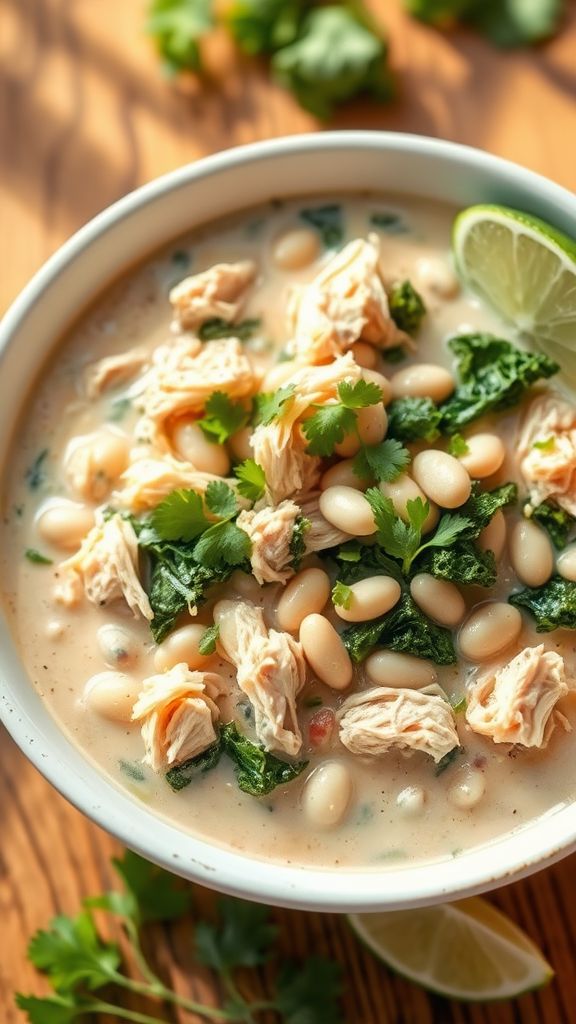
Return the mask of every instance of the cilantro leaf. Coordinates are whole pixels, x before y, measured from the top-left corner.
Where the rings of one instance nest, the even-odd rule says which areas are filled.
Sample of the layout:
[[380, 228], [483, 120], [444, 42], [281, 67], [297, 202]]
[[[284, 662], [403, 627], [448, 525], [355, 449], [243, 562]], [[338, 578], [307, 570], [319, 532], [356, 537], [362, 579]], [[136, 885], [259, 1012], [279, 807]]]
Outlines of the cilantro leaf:
[[343, 226], [342, 207], [338, 204], [328, 204], [323, 206], [300, 210], [300, 218], [315, 228], [319, 233], [326, 249], [338, 247], [343, 239], [344, 230]]
[[410, 442], [422, 439], [431, 443], [439, 437], [442, 414], [432, 399], [428, 398], [405, 397], [394, 400], [387, 408], [388, 420], [388, 437], [392, 437], [404, 442]]
[[174, 73], [184, 69], [199, 70], [201, 65], [199, 41], [213, 26], [212, 0], [152, 0], [149, 10], [148, 31], [155, 39], [156, 44], [168, 71]]
[[273, 52], [281, 47], [289, 44], [296, 38], [304, 7], [303, 0], [268, 0], [264, 3], [260, 0], [233, 0], [225, 12], [225, 22], [235, 40], [242, 51], [251, 55]]
[[209, 483], [206, 489], [205, 496], [206, 505], [211, 513], [216, 516], [223, 519], [228, 519], [235, 515], [238, 510], [237, 499], [233, 490], [222, 480], [217, 480]]
[[32, 937], [28, 949], [28, 959], [40, 970], [47, 975], [53, 988], [60, 993], [69, 993], [81, 986], [93, 991], [113, 981], [121, 961], [120, 952], [116, 944], [103, 942], [98, 935], [91, 914], [85, 909], [74, 917], [60, 916], [53, 919], [48, 931], [40, 930]]
[[338, 964], [319, 957], [310, 957], [302, 964], [287, 964], [283, 966], [278, 977], [276, 1001], [284, 1024], [343, 1024], [344, 1020], [338, 1002], [342, 989], [341, 970]]
[[242, 341], [249, 340], [261, 326], [261, 320], [256, 318], [248, 319], [237, 322], [229, 321], [219, 318], [211, 318], [203, 323], [198, 330], [198, 335], [201, 341], [205, 342], [224, 338], [235, 337]]
[[477, 0], [472, 5], [466, 19], [471, 25], [480, 31], [499, 47], [509, 48], [533, 44], [548, 38], [557, 31], [563, 11], [563, 0], [540, 0], [528, 3], [517, 0]]
[[449, 439], [448, 453], [457, 458], [468, 454], [469, 450], [469, 446], [462, 434], [456, 433]]
[[198, 647], [200, 654], [207, 656], [215, 653], [217, 640], [219, 639], [220, 628], [218, 624], [214, 624], [205, 630], [200, 639]]
[[215, 524], [205, 531], [197, 542], [193, 550], [193, 555], [197, 562], [208, 568], [224, 566], [232, 567], [241, 565], [250, 558], [252, 546], [249, 536], [233, 522], [223, 521]]
[[514, 606], [521, 609], [525, 609], [536, 619], [536, 632], [549, 632], [559, 628], [570, 629], [576, 629], [576, 583], [556, 575], [551, 578], [546, 584], [535, 588], [526, 588], [511, 595], [508, 600]]
[[208, 440], [221, 445], [225, 443], [232, 435], [245, 426], [250, 417], [250, 412], [239, 402], [233, 402], [225, 392], [214, 392], [208, 399], [205, 406], [204, 416], [197, 422]]
[[302, 430], [308, 441], [307, 452], [312, 455], [325, 456], [332, 454], [336, 445], [342, 442], [345, 436], [356, 428], [356, 410], [380, 403], [382, 399], [382, 391], [375, 383], [360, 380], [354, 383], [343, 381], [337, 387], [338, 401], [320, 406], [314, 406], [316, 412], [303, 423]]
[[242, 791], [255, 796], [267, 795], [278, 786], [287, 784], [299, 775], [307, 765], [308, 761], [285, 762], [256, 745], [240, 733], [235, 723], [231, 722], [221, 727], [221, 734], [224, 750], [234, 763], [236, 768], [236, 776], [239, 787]]
[[422, 529], [430, 510], [429, 503], [419, 498], [407, 501], [406, 510], [408, 522], [404, 522], [397, 514], [391, 499], [383, 495], [378, 488], [369, 488], [365, 493], [373, 512], [379, 541], [386, 553], [402, 560], [403, 573], [408, 573], [413, 562], [421, 552], [431, 547], [449, 547], [471, 527], [472, 523], [466, 516], [457, 514], [443, 514], [435, 532], [422, 544]]
[[542, 503], [533, 510], [532, 516], [548, 533], [555, 547], [562, 550], [566, 545], [571, 531], [576, 523], [576, 519], [572, 516], [564, 509], [549, 501]]
[[417, 333], [426, 314], [426, 307], [422, 298], [410, 281], [406, 280], [392, 285], [388, 296], [390, 315], [400, 330], [408, 334], [413, 335]]
[[53, 560], [46, 556], [36, 549], [32, 548], [27, 548], [25, 551], [25, 555], [26, 559], [34, 564], [43, 565], [49, 565], [53, 564]]
[[396, 439], [388, 438], [380, 443], [373, 445], [364, 445], [354, 458], [353, 471], [360, 478], [373, 478], [378, 482], [392, 482], [405, 471], [411, 460], [410, 452]]
[[180, 489], [174, 491], [157, 506], [153, 511], [150, 518], [151, 525], [154, 531], [161, 540], [168, 541], [174, 540], [191, 541], [201, 534], [211, 524], [204, 512], [202, 496], [196, 491], [189, 489]]
[[404, 6], [411, 15], [425, 22], [442, 27], [448, 25], [469, 11], [477, 0], [404, 0]]
[[254, 425], [268, 425], [274, 420], [279, 418], [285, 411], [285, 406], [293, 397], [295, 387], [292, 383], [280, 388], [272, 393], [261, 393], [255, 396], [254, 403], [255, 412], [254, 421]]
[[391, 98], [390, 80], [386, 65], [387, 48], [385, 42], [362, 21], [352, 9], [343, 6], [329, 5], [310, 10], [305, 19], [299, 36], [292, 44], [277, 51], [272, 60], [272, 69], [279, 81], [293, 92], [301, 105], [319, 118], [328, 118], [336, 105], [362, 93], [368, 93], [381, 100]]
[[293, 568], [297, 570], [303, 557], [306, 553], [306, 535], [311, 526], [311, 521], [306, 517], [301, 515], [296, 517], [289, 546]]
[[347, 409], [355, 410], [368, 407], [377, 404], [382, 401], [382, 390], [376, 383], [367, 381], [361, 379], [353, 383], [345, 380], [339, 383], [337, 389], [340, 402]]
[[254, 503], [258, 501], [264, 496], [266, 488], [266, 479], [264, 471], [260, 465], [256, 463], [254, 459], [248, 458], [234, 468], [234, 473], [239, 481], [237, 489], [241, 496]]
[[341, 581], [337, 581], [332, 590], [332, 601], [334, 605], [348, 609], [349, 609], [352, 601], [353, 593], [350, 587]]
[[180, 879], [131, 851], [126, 850], [121, 858], [113, 858], [113, 865], [133, 899], [136, 910], [133, 918], [139, 923], [173, 920], [182, 916], [189, 911], [191, 904], [191, 886]]
[[390, 650], [407, 653], [423, 658], [429, 659], [440, 665], [454, 664], [457, 660], [450, 631], [433, 623], [422, 613], [409, 594], [404, 594], [399, 603], [389, 612], [377, 619], [351, 625], [340, 636], [354, 662], [362, 662], [376, 645], [383, 646]]
[[54, 995], [45, 997], [39, 997], [17, 993], [15, 999], [16, 1005], [27, 1014], [30, 1024], [68, 1024], [81, 1016], [85, 1016], [86, 1012], [81, 1002], [77, 1001], [73, 996]]
[[271, 952], [270, 948], [277, 935], [277, 929], [270, 921], [269, 909], [264, 906], [231, 897], [223, 897], [218, 900], [218, 921], [216, 925], [200, 921], [195, 930], [196, 955], [201, 963], [221, 973], [242, 967], [256, 967], [264, 963], [270, 958]]

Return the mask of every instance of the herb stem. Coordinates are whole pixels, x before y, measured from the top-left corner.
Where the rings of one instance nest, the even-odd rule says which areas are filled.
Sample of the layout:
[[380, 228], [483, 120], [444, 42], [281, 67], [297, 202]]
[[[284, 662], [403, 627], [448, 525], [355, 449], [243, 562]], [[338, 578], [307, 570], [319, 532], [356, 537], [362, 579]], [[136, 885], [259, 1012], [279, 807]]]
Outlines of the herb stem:
[[126, 918], [124, 922], [126, 932], [132, 948], [132, 953], [135, 961], [140, 972], [150, 986], [156, 991], [161, 992], [164, 988], [162, 981], [153, 971], [147, 961], [142, 948], [138, 928], [132, 919]]
[[120, 1019], [132, 1022], [132, 1024], [171, 1024], [164, 1018], [154, 1017], [144, 1013], [127, 1009], [116, 1004], [109, 1003], [105, 1001], [93, 1001], [82, 1006], [83, 1014], [90, 1013], [104, 1013], [112, 1015], [114, 1019]]
[[234, 1018], [244, 1024], [256, 1024], [252, 1011], [257, 1007], [248, 1004], [240, 992], [229, 970], [222, 970], [222, 981], [226, 991], [235, 1004], [237, 1004], [239, 1011], [243, 1013], [242, 1017], [238, 1017]]
[[154, 975], [148, 967], [149, 975], [155, 979], [149, 983], [134, 980], [116, 971], [110, 972], [110, 980], [119, 986], [136, 994], [149, 998], [157, 998], [177, 1005], [191, 1012], [211, 1020], [235, 1022], [239, 1019], [235, 1014], [191, 1000], [166, 987], [161, 980]]

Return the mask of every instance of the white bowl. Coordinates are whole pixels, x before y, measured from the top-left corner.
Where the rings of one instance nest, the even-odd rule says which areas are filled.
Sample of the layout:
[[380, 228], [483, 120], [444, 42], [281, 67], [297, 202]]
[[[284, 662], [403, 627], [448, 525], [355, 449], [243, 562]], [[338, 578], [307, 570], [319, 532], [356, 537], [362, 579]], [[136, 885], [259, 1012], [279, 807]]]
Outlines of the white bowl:
[[[163, 176], [117, 202], [74, 235], [42, 268], [9, 310], [0, 328], [0, 465], [9, 453], [12, 432], [37, 371], [65, 329], [88, 302], [135, 261], [182, 232], [216, 217], [277, 197], [365, 190], [390, 191], [467, 205], [480, 202], [505, 203], [535, 213], [576, 236], [576, 199], [568, 192], [533, 173], [485, 153], [446, 142], [407, 135], [370, 132], [338, 132], [287, 138], [230, 150]], [[29, 682], [5, 622], [0, 622], [1, 717], [19, 746], [46, 778], [78, 808], [130, 847], [168, 869], [213, 888], [271, 904], [334, 911], [391, 909], [435, 903], [494, 888], [552, 863], [576, 848], [576, 804], [561, 808], [485, 846], [434, 862], [382, 870], [298, 868], [247, 856], [184, 833], [104, 777], [65, 736]]]

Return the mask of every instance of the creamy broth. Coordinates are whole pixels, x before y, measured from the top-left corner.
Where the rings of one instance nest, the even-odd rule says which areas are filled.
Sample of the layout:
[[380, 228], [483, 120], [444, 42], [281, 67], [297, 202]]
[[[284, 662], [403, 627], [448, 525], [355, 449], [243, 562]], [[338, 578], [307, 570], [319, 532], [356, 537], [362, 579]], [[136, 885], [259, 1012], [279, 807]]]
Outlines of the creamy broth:
[[[564, 728], [556, 727], [545, 750], [498, 743], [471, 730], [459, 705], [479, 666], [460, 658], [456, 665], [434, 666], [433, 677], [456, 710], [454, 718], [462, 751], [439, 773], [432, 757], [419, 751], [410, 756], [396, 750], [377, 757], [355, 755], [339, 742], [336, 729], [328, 746], [319, 750], [310, 739], [309, 724], [320, 708], [337, 709], [353, 693], [376, 686], [367, 676], [365, 662], [355, 668], [354, 684], [340, 692], [318, 681], [310, 669], [297, 701], [303, 743], [297, 757], [310, 763], [295, 780], [258, 799], [239, 790], [231, 763], [226, 758], [179, 792], [172, 791], [163, 774], [142, 763], [144, 749], [139, 723], [113, 721], [99, 713], [85, 695], [90, 677], [111, 669], [127, 672], [136, 697], [142, 681], [158, 672], [149, 624], [119, 599], [101, 608], [84, 599], [71, 608], [54, 600], [54, 585], [61, 581], [60, 561], [74, 551], [65, 552], [38, 534], [39, 515], [62, 497], [89, 508], [110, 504], [109, 494], [87, 503], [74, 494], [62, 463], [68, 442], [103, 427], [130, 443], [140, 414], [135, 407], [132, 379], [90, 401], [82, 391], [85, 368], [101, 359], [136, 347], [148, 353], [170, 340], [172, 312], [167, 292], [186, 275], [199, 273], [217, 263], [255, 259], [259, 275], [242, 309], [241, 318], [259, 318], [261, 326], [243, 348], [260, 372], [276, 364], [289, 339], [284, 312], [291, 287], [308, 284], [333, 255], [318, 244], [318, 255], [302, 269], [280, 270], [274, 263], [274, 247], [282, 233], [303, 226], [299, 212], [326, 203], [325, 199], [276, 204], [187, 235], [115, 284], [78, 322], [38, 381], [19, 428], [3, 491], [2, 570], [4, 603], [30, 679], [64, 730], [97, 765], [138, 800], [187, 831], [256, 856], [320, 867], [365, 865], [374, 868], [451, 856], [517, 828], [575, 799], [572, 770], [574, 740]], [[479, 301], [459, 288], [449, 267], [450, 230], [455, 211], [441, 205], [381, 196], [361, 196], [343, 201], [345, 241], [377, 233], [381, 246], [380, 265], [386, 278], [411, 280], [426, 301], [427, 313], [413, 351], [398, 365], [387, 361], [374, 349], [377, 370], [388, 377], [414, 363], [454, 364], [445, 339], [455, 334], [486, 330], [505, 338], [511, 334]], [[231, 597], [246, 599], [263, 608], [268, 626], [278, 626], [276, 609], [284, 586], [238, 576], [213, 588], [193, 619], [186, 612], [178, 622], [211, 626], [216, 601]], [[339, 822], [331, 823], [311, 805], [309, 776], [321, 766], [334, 761], [346, 767], [352, 792]], [[475, 421], [463, 432], [467, 437], [488, 431], [506, 443], [505, 463], [481, 484], [489, 490], [510, 480], [521, 483], [514, 453], [521, 409], [517, 408]], [[521, 634], [492, 660], [498, 668], [525, 648], [544, 643], [546, 650], [561, 652], [569, 680], [576, 675], [575, 635], [567, 630], [536, 634], [532, 618], [523, 614]], [[215, 652], [205, 669], [223, 678], [226, 692], [219, 699], [221, 722], [233, 719], [254, 739], [249, 700], [236, 686], [236, 668]], [[505, 601], [519, 584], [504, 547], [495, 588], [460, 587], [467, 611], [487, 600]], [[126, 665], [107, 656], [104, 627], [121, 626], [130, 636]], [[504, 510], [509, 534], [521, 516], [525, 486], [520, 486], [521, 502]], [[53, 564], [34, 564], [24, 556], [27, 549], [40, 550]], [[329, 602], [323, 614], [339, 630], [346, 625]], [[321, 553], [305, 556], [301, 568], [325, 566]], [[560, 702], [568, 723], [575, 720], [570, 695]], [[370, 222], [375, 212], [391, 213], [383, 227]], [[447, 450], [442, 438], [435, 447]]]

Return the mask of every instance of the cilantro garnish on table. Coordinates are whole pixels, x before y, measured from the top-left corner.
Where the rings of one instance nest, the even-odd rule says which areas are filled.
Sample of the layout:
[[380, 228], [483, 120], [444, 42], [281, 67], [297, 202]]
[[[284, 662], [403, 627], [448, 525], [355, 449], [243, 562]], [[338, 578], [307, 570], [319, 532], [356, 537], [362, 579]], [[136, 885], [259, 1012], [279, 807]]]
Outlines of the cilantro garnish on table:
[[[176, 1009], [216, 1024], [258, 1024], [271, 1012], [284, 1024], [344, 1024], [338, 1001], [341, 989], [339, 966], [320, 957], [311, 957], [304, 964], [288, 961], [278, 946], [278, 930], [267, 907], [229, 897], [218, 899], [216, 918], [206, 919], [197, 912], [194, 886], [145, 861], [136, 854], [128, 851], [112, 862], [123, 886], [85, 900], [77, 915], [60, 915], [33, 936], [28, 947], [28, 960], [46, 977], [53, 993], [44, 997], [17, 993], [16, 1004], [25, 1013], [30, 1024], [67, 1024], [101, 1015], [135, 1024], [169, 1024]], [[193, 930], [193, 948], [196, 961], [215, 973], [227, 997], [220, 1008], [184, 996], [165, 983], [148, 960], [142, 937], [148, 923], [187, 921]], [[238, 972], [264, 967], [274, 971], [265, 999], [244, 996], [245, 986], [239, 984]], [[126, 940], [121, 946], [102, 937], [94, 915], [95, 909], [119, 920]], [[138, 1010], [122, 1004], [122, 993], [139, 995]]]

